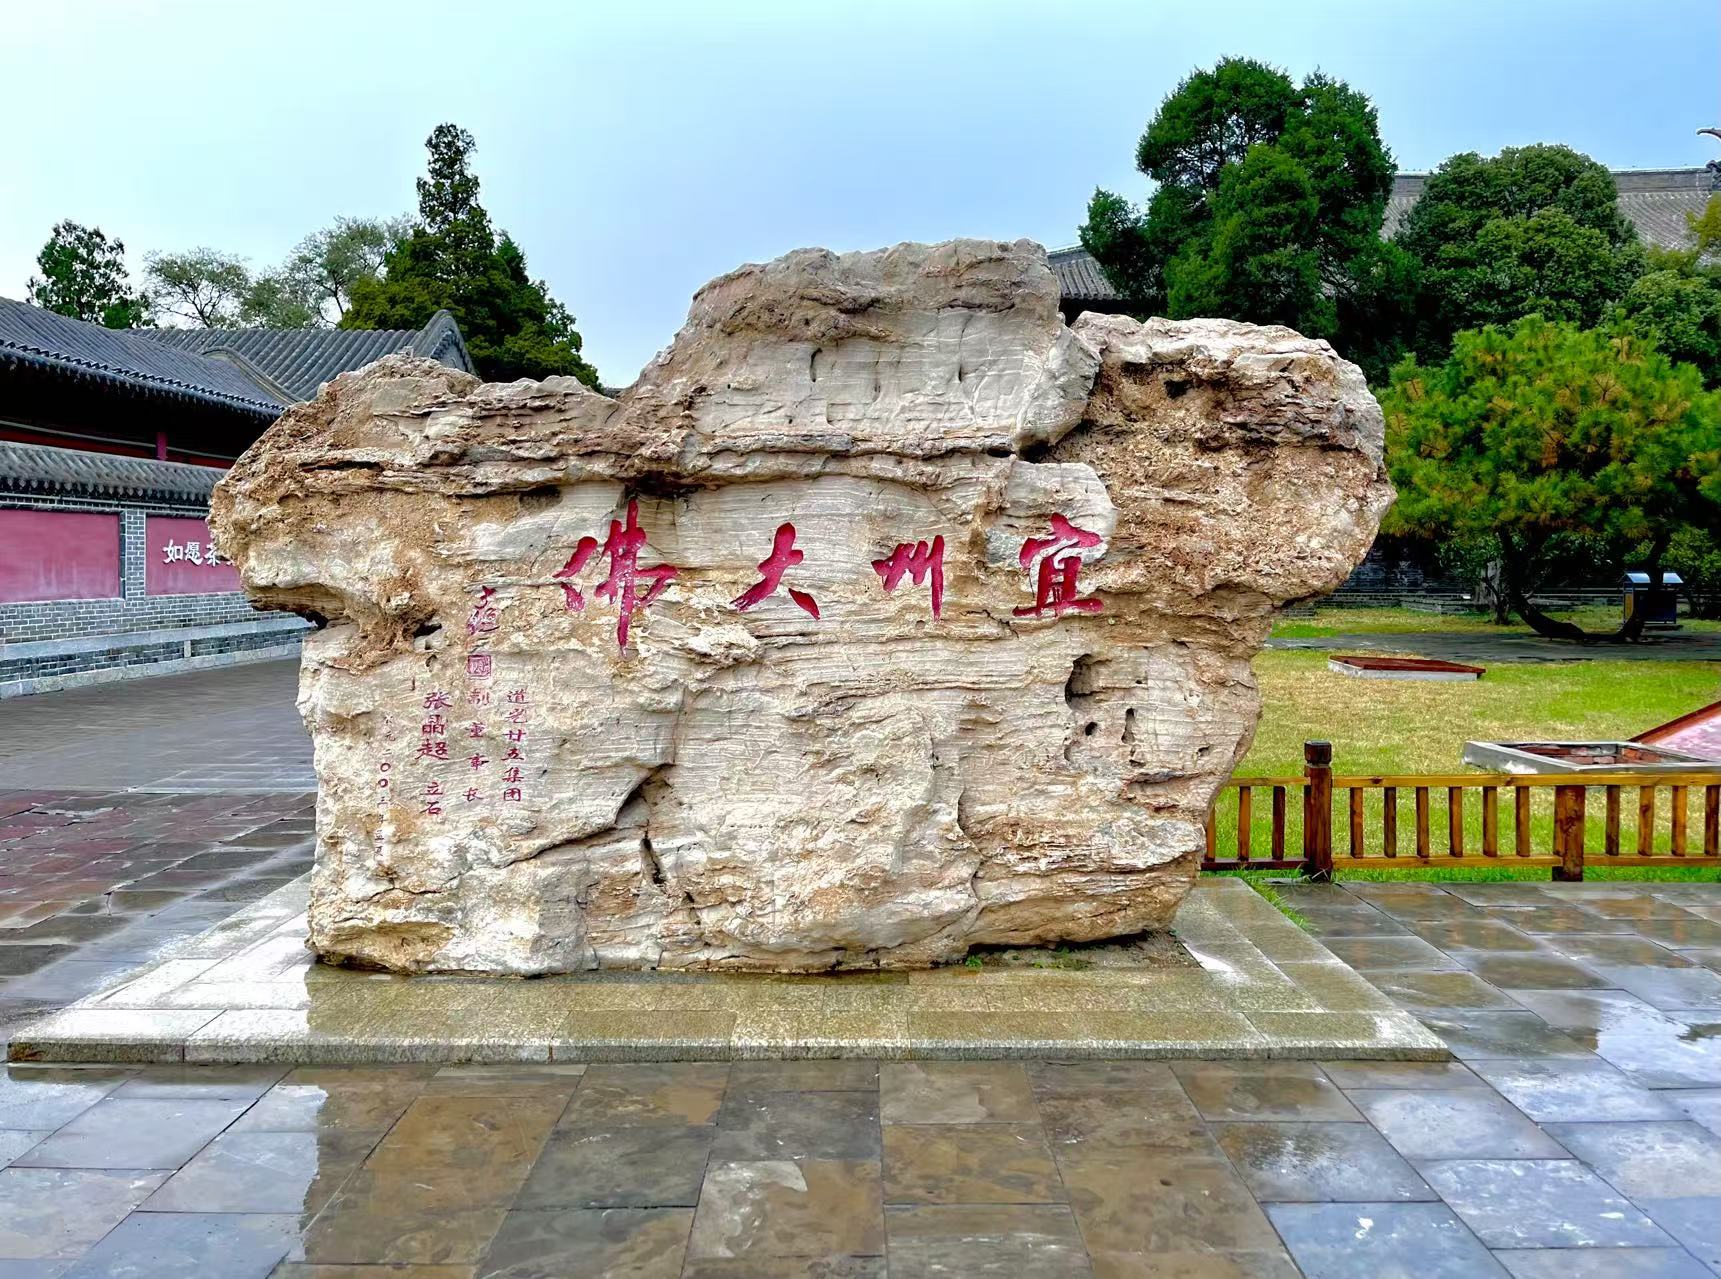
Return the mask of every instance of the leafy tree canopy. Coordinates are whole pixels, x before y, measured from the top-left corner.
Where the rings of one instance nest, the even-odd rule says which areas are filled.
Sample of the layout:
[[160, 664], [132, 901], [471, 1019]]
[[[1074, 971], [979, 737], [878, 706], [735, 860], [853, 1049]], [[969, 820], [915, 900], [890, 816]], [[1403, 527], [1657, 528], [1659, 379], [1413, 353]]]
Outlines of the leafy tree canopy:
[[101, 230], [68, 220], [57, 223], [37, 259], [42, 274], [28, 281], [28, 298], [32, 304], [79, 320], [118, 329], [133, 328], [147, 322], [148, 299], [130, 289], [124, 258], [124, 244], [118, 239], [109, 240]]
[[1648, 248], [1646, 272], [1631, 285], [1621, 302], [1621, 313], [1639, 331], [1654, 340], [1660, 350], [1674, 360], [1696, 364], [1710, 388], [1721, 386], [1721, 267], [1713, 259], [1717, 247], [1721, 247], [1721, 196], [1711, 196], [1702, 215], [1687, 214], [1687, 244], [1679, 249]]
[[1621, 313], [1671, 359], [1696, 365], [1708, 386], [1721, 385], [1721, 282], [1708, 275], [1665, 268], [1648, 271], [1636, 280], [1622, 301]]
[[150, 253], [146, 258], [146, 270], [151, 296], [157, 311], [198, 328], [230, 328], [239, 325], [242, 306], [253, 282], [243, 259], [210, 248], [202, 247], [179, 253]]
[[297, 328], [326, 326], [346, 313], [354, 284], [377, 276], [389, 248], [404, 231], [405, 221], [338, 218], [333, 224], [303, 239], [279, 269], [255, 274], [241, 257], [204, 247], [180, 253], [152, 254], [147, 259], [152, 298], [159, 312], [195, 327], [222, 328], [238, 327]]
[[279, 274], [290, 283], [290, 291], [311, 304], [320, 318], [332, 309], [337, 320], [350, 308], [352, 287], [362, 280], [374, 279], [380, 274], [389, 249], [410, 230], [409, 219], [369, 219], [338, 217], [331, 225], [308, 236], [297, 245]]
[[581, 341], [567, 310], [549, 296], [545, 282], [529, 277], [524, 253], [506, 233], [497, 235], [479, 198], [479, 181], [469, 165], [476, 144], [470, 133], [450, 123], [435, 128], [426, 143], [430, 155], [427, 176], [418, 179], [419, 220], [384, 256], [382, 277], [355, 280], [340, 325], [347, 328], [402, 328], [423, 326], [436, 310], [445, 308], [455, 315], [480, 374], [494, 381], [568, 374], [595, 388], [598, 374], [580, 355]]
[[1696, 368], [1673, 363], [1637, 333], [1581, 328], [1531, 315], [1512, 326], [1460, 332], [1446, 361], [1426, 368], [1411, 359], [1398, 366], [1381, 398], [1386, 415], [1390, 473], [1400, 495], [1392, 518], [1396, 528], [1442, 539], [1491, 538], [1497, 542], [1511, 604], [1538, 632], [1568, 638], [1586, 638], [1579, 629], [1543, 616], [1527, 597], [1537, 564], [1560, 536], [1594, 537], [1615, 545], [1645, 543], [1651, 570], [1657, 573], [1670, 539], [1683, 525], [1712, 524], [1721, 513], [1721, 397], [1705, 390]]
[[1417, 310], [1416, 348], [1424, 358], [1440, 358], [1458, 330], [1514, 322], [1529, 314], [1586, 327], [1600, 324], [1642, 271], [1645, 260], [1632, 225], [1618, 209], [1615, 182], [1604, 166], [1569, 148], [1554, 144], [1505, 149], [1495, 158], [1466, 153], [1451, 157], [1431, 176], [1396, 237], [1396, 244], [1422, 264], [1423, 287]]
[[1249, 59], [1228, 59], [1190, 76], [1164, 101], [1137, 145], [1137, 168], [1157, 185], [1144, 210], [1112, 192], [1096, 191], [1080, 236], [1116, 288], [1141, 313], [1158, 312], [1177, 318], [1208, 315], [1291, 325], [1308, 334], [1333, 338], [1347, 354], [1383, 368], [1388, 349], [1373, 316], [1405, 309], [1392, 299], [1407, 288], [1412, 264], [1378, 238], [1395, 169], [1369, 99], [1343, 82], [1316, 72], [1297, 86], [1282, 71]]

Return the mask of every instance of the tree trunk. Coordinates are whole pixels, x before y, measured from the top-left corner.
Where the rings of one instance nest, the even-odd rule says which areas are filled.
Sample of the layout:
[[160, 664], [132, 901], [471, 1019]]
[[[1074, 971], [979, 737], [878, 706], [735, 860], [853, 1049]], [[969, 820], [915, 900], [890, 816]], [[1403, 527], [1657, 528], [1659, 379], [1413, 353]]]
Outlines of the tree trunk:
[[1514, 608], [1527, 624], [1537, 633], [1549, 638], [1570, 640], [1582, 643], [1597, 643], [1616, 638], [1615, 634], [1598, 635], [1587, 632], [1574, 624], [1553, 618], [1544, 613], [1518, 588], [1514, 587]]
[[[1667, 533], [1658, 533], [1652, 540], [1647, 571], [1650, 580], [1649, 589], [1652, 594], [1659, 592], [1663, 584], [1662, 560], [1670, 538]], [[1640, 638], [1646, 620], [1644, 612], [1634, 608], [1631, 617], [1627, 619], [1617, 633], [1616, 638], [1635, 642]]]
[[1493, 624], [1504, 626], [1510, 622], [1512, 605], [1510, 595], [1505, 585], [1505, 572], [1503, 558], [1497, 557], [1484, 565], [1477, 586], [1478, 601], [1492, 613]]
[[[1546, 637], [1583, 643], [1634, 642], [1640, 640], [1645, 618], [1637, 609], [1615, 632], [1589, 633], [1574, 624], [1549, 617], [1531, 601], [1523, 584], [1525, 572], [1537, 549], [1530, 543], [1522, 550], [1522, 559], [1514, 563], [1514, 545], [1506, 535], [1501, 536], [1502, 545], [1508, 552], [1504, 563], [1507, 584], [1512, 596], [1512, 607], [1535, 632]], [[1659, 589], [1662, 582], [1662, 560], [1669, 539], [1667, 533], [1658, 533], [1652, 541], [1648, 571], [1651, 591]]]

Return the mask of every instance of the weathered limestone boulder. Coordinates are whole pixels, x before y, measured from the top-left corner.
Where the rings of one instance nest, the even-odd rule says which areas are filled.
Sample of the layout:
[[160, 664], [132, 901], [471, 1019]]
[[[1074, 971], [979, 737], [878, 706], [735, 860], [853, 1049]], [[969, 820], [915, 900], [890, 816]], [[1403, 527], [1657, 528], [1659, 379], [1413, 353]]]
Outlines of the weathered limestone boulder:
[[1093, 939], [1165, 925], [1196, 872], [1208, 803], [1251, 739], [1260, 702], [1249, 664], [1279, 604], [1336, 587], [1366, 551], [1386, 503], [1381, 415], [1357, 368], [1288, 329], [1087, 315], [1065, 327], [1044, 253], [1032, 243], [958, 242], [843, 255], [808, 249], [725, 275], [699, 292], [684, 328], [634, 385], [612, 400], [565, 379], [491, 386], [427, 361], [394, 356], [335, 381], [279, 421], [216, 488], [213, 524], [255, 601], [326, 620], [305, 649], [301, 697], [321, 783], [310, 941], [325, 957], [404, 971], [469, 970], [526, 974], [597, 967], [803, 970], [922, 966], [959, 957], [973, 944]]

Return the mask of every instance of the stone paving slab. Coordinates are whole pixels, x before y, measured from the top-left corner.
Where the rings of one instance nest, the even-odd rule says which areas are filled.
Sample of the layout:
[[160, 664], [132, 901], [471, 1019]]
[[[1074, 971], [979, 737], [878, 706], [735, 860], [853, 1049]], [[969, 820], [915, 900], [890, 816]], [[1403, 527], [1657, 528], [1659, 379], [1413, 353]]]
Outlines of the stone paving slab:
[[224, 920], [246, 902], [256, 901], [303, 875], [312, 862], [314, 796], [307, 794], [152, 795], [129, 791], [60, 791], [0, 792], [0, 1029], [34, 1018], [107, 986]]
[[6, 731], [0, 738], [0, 789], [136, 791], [217, 794], [265, 794], [315, 792], [311, 742], [295, 707], [299, 666], [296, 658], [152, 677], [7, 700], [4, 711]]
[[[10, 1065], [0, 1069], [0, 1274], [76, 1278], [210, 1274], [227, 1279], [484, 1279], [634, 1275], [679, 1279], [923, 1279], [930, 1275], [1076, 1279], [1176, 1276], [1186, 1279], [1434, 1279], [1715, 1279], [1721, 1264], [1721, 1020], [1711, 1011], [1661, 1009], [1624, 988], [1492, 988], [1481, 1008], [1431, 1006], [1453, 971], [1425, 966], [1385, 971], [1468, 1061], [766, 1060], [488, 1065]], [[1698, 972], [1708, 951], [1685, 927], [1623, 937], [1601, 921], [1704, 920], [1721, 905], [1721, 884], [1287, 885], [1285, 894], [1364, 938], [1450, 914], [1441, 898], [1478, 905], [1492, 926], [1463, 932], [1464, 948], [1566, 958], [1625, 980], [1631, 968]], [[258, 1005], [314, 983], [277, 981], [290, 946], [267, 942], [298, 907], [251, 911], [129, 988], [135, 1000], [203, 978], [225, 965], [254, 967]], [[815, 1003], [824, 1019], [866, 1015], [878, 985], [943, 993], [1054, 978], [1077, 990], [1086, 973], [983, 971], [973, 988], [938, 980], [853, 982], [853, 993]], [[1301, 945], [1277, 968], [1306, 987], [1323, 975], [1374, 989]], [[1248, 952], [1195, 916], [1191, 950], [1238, 966]], [[1587, 913], [1604, 931], [1526, 932], [1551, 905]], [[599, 1013], [619, 1013], [606, 991], [638, 983], [625, 976], [587, 981]], [[681, 979], [685, 1011], [709, 1012], [698, 980]]]
[[1192, 892], [1177, 916], [1176, 931], [1194, 964], [1146, 968], [993, 966], [799, 976], [722, 973], [592, 973], [533, 979], [392, 976], [320, 966], [303, 946], [305, 880], [286, 886], [119, 982], [13, 1034], [9, 1056], [20, 1061], [283, 1063], [642, 1061], [807, 1058], [1315, 1058], [1443, 1060], [1451, 1055], [1442, 1042], [1239, 880], [1213, 877]]

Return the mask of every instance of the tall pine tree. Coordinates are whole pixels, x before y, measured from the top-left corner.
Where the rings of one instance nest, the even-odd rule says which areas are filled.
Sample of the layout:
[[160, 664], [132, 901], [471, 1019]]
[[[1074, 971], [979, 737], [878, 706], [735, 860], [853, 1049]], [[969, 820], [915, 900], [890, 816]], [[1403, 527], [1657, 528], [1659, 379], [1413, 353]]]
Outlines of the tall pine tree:
[[570, 375], [596, 388], [597, 371], [581, 357], [581, 339], [566, 308], [549, 296], [545, 282], [529, 277], [524, 253], [507, 233], [497, 234], [479, 198], [479, 181], [469, 165], [476, 144], [468, 131], [447, 123], [437, 126], [425, 143], [430, 155], [427, 175], [417, 180], [419, 221], [386, 255], [381, 278], [356, 280], [340, 328], [419, 328], [439, 309], [448, 309], [457, 320], [480, 375], [495, 381]]

